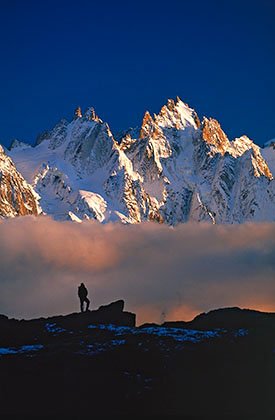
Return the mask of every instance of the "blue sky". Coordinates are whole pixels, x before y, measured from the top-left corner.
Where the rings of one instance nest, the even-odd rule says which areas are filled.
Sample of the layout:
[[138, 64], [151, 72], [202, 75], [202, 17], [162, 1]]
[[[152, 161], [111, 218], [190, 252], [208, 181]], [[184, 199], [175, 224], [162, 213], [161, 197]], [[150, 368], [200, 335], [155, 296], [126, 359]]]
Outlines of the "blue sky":
[[146, 109], [156, 113], [169, 97], [179, 96], [197, 110], [200, 117], [205, 115], [217, 118], [230, 138], [247, 133], [259, 145], [275, 136], [275, 46], [275, 6], [273, 1], [200, 1], [191, 2], [183, 0], [157, 1], [73, 1], [26, 1], [11, 0], [1, 4], [0, 31], [0, 143], [8, 145], [13, 137], [33, 143], [38, 133], [50, 128], [62, 117], [71, 118], [74, 108], [79, 105], [83, 107], [94, 106], [98, 114], [109, 123], [113, 132], [132, 126], [139, 125]]

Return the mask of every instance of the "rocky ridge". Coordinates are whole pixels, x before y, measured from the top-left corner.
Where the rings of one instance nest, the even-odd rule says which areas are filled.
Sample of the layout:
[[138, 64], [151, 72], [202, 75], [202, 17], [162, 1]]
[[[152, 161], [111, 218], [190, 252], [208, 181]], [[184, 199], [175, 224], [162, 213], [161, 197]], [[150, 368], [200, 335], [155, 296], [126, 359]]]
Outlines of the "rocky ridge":
[[120, 300], [93, 311], [31, 320], [16, 320], [0, 315], [0, 362], [2, 387], [0, 395], [1, 413], [7, 417], [12, 416], [46, 418], [62, 414], [69, 418], [78, 418], [92, 414], [97, 416], [126, 415], [131, 416], [160, 415], [171, 419], [171, 415], [204, 417], [231, 418], [237, 416], [253, 418], [273, 418], [275, 413], [274, 394], [274, 336], [275, 314], [236, 308], [223, 308], [198, 315], [191, 321], [167, 322], [161, 325], [147, 324], [135, 327], [135, 315], [123, 311], [124, 302]]
[[29, 215], [28, 214], [38, 215], [40, 211], [38, 202], [39, 200], [39, 196], [34, 190], [31, 185], [29, 185], [23, 177], [17, 170], [11, 158], [7, 156], [1, 145], [0, 148], [0, 218]]

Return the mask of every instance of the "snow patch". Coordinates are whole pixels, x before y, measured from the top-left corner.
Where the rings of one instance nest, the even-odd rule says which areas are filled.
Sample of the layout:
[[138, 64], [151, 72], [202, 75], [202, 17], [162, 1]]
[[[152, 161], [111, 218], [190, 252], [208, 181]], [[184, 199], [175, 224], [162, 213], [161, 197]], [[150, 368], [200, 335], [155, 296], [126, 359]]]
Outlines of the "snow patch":
[[42, 345], [39, 344], [35, 345], [24, 345], [18, 348], [2, 347], [0, 347], [0, 356], [11, 355], [18, 354], [22, 354], [26, 353], [35, 352], [43, 349], [45, 347]]

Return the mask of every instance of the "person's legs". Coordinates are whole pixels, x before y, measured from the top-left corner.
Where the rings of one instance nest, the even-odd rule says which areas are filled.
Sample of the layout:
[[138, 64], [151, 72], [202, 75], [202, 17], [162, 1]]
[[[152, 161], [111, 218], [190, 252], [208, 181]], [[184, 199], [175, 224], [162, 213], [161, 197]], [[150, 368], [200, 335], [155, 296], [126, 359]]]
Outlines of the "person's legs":
[[85, 301], [86, 303], [86, 310], [87, 312], [90, 304], [90, 300], [86, 297]]
[[84, 312], [84, 300], [80, 299], [80, 306], [81, 312]]

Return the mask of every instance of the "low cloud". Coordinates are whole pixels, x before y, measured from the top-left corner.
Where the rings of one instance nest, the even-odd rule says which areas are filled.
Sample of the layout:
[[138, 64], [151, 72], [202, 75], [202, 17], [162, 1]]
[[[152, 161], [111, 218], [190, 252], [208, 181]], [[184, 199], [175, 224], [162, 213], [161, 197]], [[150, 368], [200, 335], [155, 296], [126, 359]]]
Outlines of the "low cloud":
[[133, 225], [110, 224], [104, 225], [90, 221], [79, 224], [68, 222], [57, 222], [47, 217], [29, 217], [5, 220], [0, 223], [0, 312], [12, 317], [27, 318], [78, 311], [77, 285], [82, 281], [88, 286], [91, 303], [93, 308], [120, 298], [125, 300], [127, 310], [137, 312], [137, 323], [178, 319], [190, 319], [200, 312], [224, 306], [238, 306], [270, 311], [275, 311], [275, 225], [271, 223], [235, 225], [185, 224], [173, 228], [152, 223]]

